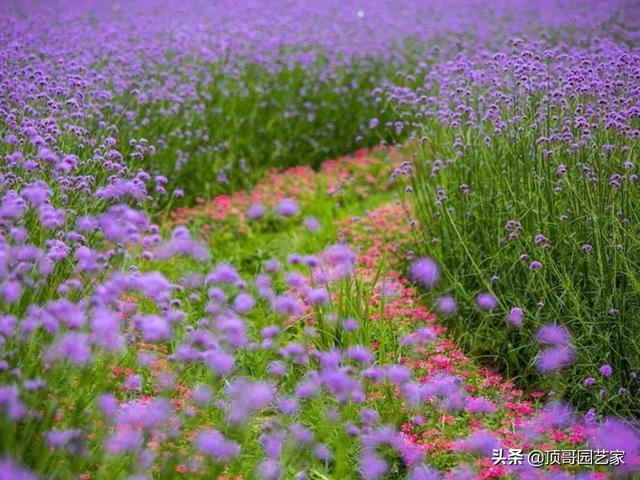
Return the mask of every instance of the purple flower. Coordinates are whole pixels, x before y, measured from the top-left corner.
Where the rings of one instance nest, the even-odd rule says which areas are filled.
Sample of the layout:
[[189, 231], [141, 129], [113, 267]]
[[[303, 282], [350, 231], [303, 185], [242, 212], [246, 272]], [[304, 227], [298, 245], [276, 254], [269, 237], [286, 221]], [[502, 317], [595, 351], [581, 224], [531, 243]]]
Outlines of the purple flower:
[[126, 391], [135, 391], [139, 392], [142, 391], [142, 385], [143, 381], [141, 375], [130, 375], [121, 383], [121, 388]]
[[608, 364], [605, 364], [600, 367], [599, 371], [603, 376], [608, 377], [612, 375], [613, 371], [612, 367]]
[[492, 454], [493, 450], [499, 448], [500, 443], [498, 438], [495, 434], [487, 432], [480, 431], [474, 433], [466, 439], [456, 442], [455, 449], [460, 451], [478, 454], [488, 456]]
[[436, 262], [427, 257], [423, 257], [413, 262], [409, 270], [409, 278], [427, 288], [432, 288], [437, 284], [440, 279], [440, 270]]
[[227, 263], [222, 263], [217, 265], [214, 269], [212, 273], [207, 276], [205, 281], [207, 284], [212, 283], [225, 283], [234, 284], [241, 280], [239, 275], [233, 266]]
[[445, 315], [450, 315], [456, 312], [457, 308], [457, 303], [455, 299], [450, 296], [443, 296], [438, 298], [436, 304], [436, 309], [441, 313]]
[[532, 270], [538, 270], [542, 269], [543, 266], [541, 262], [537, 261], [532, 261], [529, 266], [529, 269]]
[[312, 431], [305, 427], [299, 424], [292, 424], [289, 429], [294, 440], [299, 444], [309, 444], [313, 442], [314, 436]]
[[640, 435], [636, 428], [620, 419], [612, 418], [607, 418], [597, 428], [593, 433], [590, 440], [590, 447], [594, 449], [605, 449], [609, 451], [616, 450], [625, 451], [624, 463], [617, 467], [616, 470], [623, 474], [631, 474], [640, 470]]
[[65, 359], [76, 365], [86, 365], [91, 359], [92, 352], [90, 347], [89, 338], [86, 334], [78, 333], [66, 333], [47, 351], [46, 357], [47, 361], [56, 361], [61, 359]]
[[203, 356], [203, 360], [211, 369], [216, 375], [221, 376], [229, 375], [233, 371], [235, 364], [235, 359], [233, 355], [222, 350], [218, 349], [216, 350], [208, 350]]
[[360, 413], [360, 418], [363, 423], [367, 425], [373, 425], [379, 421], [379, 416], [376, 410], [369, 408], [363, 408]]
[[254, 298], [249, 294], [243, 292], [243, 293], [238, 294], [234, 300], [234, 305], [233, 303], [234, 310], [240, 314], [244, 314], [248, 312], [253, 309], [256, 303]]
[[323, 260], [323, 265], [328, 271], [331, 280], [339, 280], [352, 274], [357, 260], [357, 257], [349, 246], [340, 244], [334, 244], [325, 249], [322, 256]]
[[484, 292], [477, 295], [476, 300], [476, 304], [480, 309], [485, 310], [491, 310], [496, 308], [498, 304], [496, 298], [492, 294], [487, 292]]
[[230, 403], [227, 413], [227, 419], [232, 423], [236, 423], [243, 424], [252, 413], [266, 407], [273, 401], [275, 393], [275, 388], [270, 383], [262, 382], [258, 382], [252, 383], [241, 377], [236, 379], [227, 386], [226, 390]]
[[126, 452], [132, 452], [140, 450], [142, 446], [143, 435], [141, 431], [128, 429], [118, 430], [106, 439], [105, 446], [106, 451], [111, 454], [116, 454]]
[[571, 346], [553, 346], [545, 349], [541, 352], [536, 360], [536, 366], [539, 371], [544, 374], [556, 372], [574, 363], [576, 356], [575, 352]]
[[408, 475], [407, 480], [442, 480], [443, 476], [436, 469], [424, 464], [420, 464], [413, 467]]
[[570, 334], [566, 327], [559, 325], [548, 324], [539, 329], [536, 335], [536, 339], [538, 343], [550, 345], [564, 346], [568, 345], [570, 338]]
[[348, 318], [343, 320], [342, 325], [344, 330], [350, 332], [354, 331], [358, 329], [358, 323], [356, 319], [352, 318]]
[[211, 402], [213, 395], [212, 389], [205, 385], [198, 385], [192, 389], [191, 396], [192, 400], [198, 405], [202, 407], [206, 406]]
[[491, 401], [484, 398], [478, 397], [476, 398], [467, 398], [466, 403], [466, 408], [469, 413], [484, 413], [491, 414], [496, 411], [496, 405]]
[[201, 452], [210, 456], [218, 461], [228, 461], [236, 457], [240, 454], [240, 447], [238, 443], [227, 439], [218, 430], [212, 429], [199, 431], [195, 441], [195, 447]]
[[596, 379], [593, 377], [588, 377], [583, 381], [583, 385], [590, 387], [596, 384]]
[[118, 402], [116, 398], [112, 395], [108, 394], [102, 394], [98, 399], [98, 405], [100, 409], [105, 416], [109, 418], [113, 418], [116, 414], [118, 409]]
[[266, 272], [272, 273], [278, 271], [280, 268], [280, 262], [276, 259], [270, 259], [265, 262], [264, 267]]
[[[65, 430], [50, 430], [46, 435], [48, 445], [57, 449], [61, 449], [66, 447], [73, 443], [77, 443], [81, 438], [81, 431], [78, 429], [69, 429]], [[71, 445], [70, 452], [80, 453], [80, 445]]]
[[135, 322], [142, 334], [143, 339], [148, 342], [161, 342], [169, 340], [171, 337], [171, 328], [168, 321], [164, 318], [157, 315], [142, 315], [136, 317]]
[[316, 288], [318, 289], [313, 289], [309, 292], [308, 297], [309, 302], [316, 305], [321, 304], [325, 304], [330, 301], [329, 295], [326, 290], [321, 288]]
[[14, 304], [18, 302], [22, 296], [22, 286], [19, 281], [11, 280], [7, 280], [0, 285], [0, 294], [6, 303], [10, 304]]
[[276, 207], [276, 212], [283, 217], [291, 217], [299, 213], [299, 205], [294, 200], [285, 198], [285, 199], [280, 200]]
[[332, 457], [331, 451], [329, 449], [326, 445], [322, 444], [318, 444], [314, 449], [314, 456], [319, 460], [325, 462], [325, 463], [330, 461]]
[[516, 326], [522, 326], [523, 322], [524, 313], [522, 309], [518, 307], [513, 307], [507, 315], [507, 321], [512, 324]]
[[266, 213], [266, 209], [263, 205], [259, 204], [253, 204], [245, 211], [246, 218], [250, 220], [256, 220], [263, 217]]
[[403, 365], [395, 364], [391, 364], [386, 366], [385, 371], [385, 375], [388, 380], [393, 383], [400, 385], [411, 380], [411, 370], [407, 367]]
[[321, 225], [318, 219], [314, 217], [310, 216], [305, 218], [304, 222], [303, 222], [306, 229], [312, 232], [314, 232], [318, 231], [321, 227]]
[[362, 477], [366, 480], [376, 480], [380, 478], [388, 471], [389, 467], [388, 463], [377, 455], [375, 451], [365, 450], [360, 458], [359, 465], [359, 471]]
[[17, 421], [22, 419], [27, 413], [27, 408], [21, 400], [20, 397], [20, 393], [16, 385], [8, 385], [6, 386], [0, 386], [0, 406], [4, 409], [8, 416], [13, 421]]
[[421, 327], [421, 328], [412, 333], [405, 335], [401, 340], [400, 344], [403, 346], [414, 346], [423, 345], [435, 341], [437, 337], [436, 333], [429, 327]]
[[348, 358], [354, 361], [366, 365], [370, 365], [373, 361], [373, 356], [371, 352], [367, 348], [363, 346], [353, 346], [348, 349], [347, 354]]
[[268, 458], [260, 462], [258, 466], [259, 478], [266, 480], [277, 480], [281, 478], [281, 469], [280, 465], [278, 461], [270, 458]]
[[10, 458], [4, 458], [0, 459], [0, 480], [37, 480], [37, 476], [26, 469], [20, 466], [17, 462]]
[[566, 428], [574, 422], [574, 410], [568, 405], [559, 401], [552, 401], [544, 406], [538, 416], [538, 422], [546, 428]]

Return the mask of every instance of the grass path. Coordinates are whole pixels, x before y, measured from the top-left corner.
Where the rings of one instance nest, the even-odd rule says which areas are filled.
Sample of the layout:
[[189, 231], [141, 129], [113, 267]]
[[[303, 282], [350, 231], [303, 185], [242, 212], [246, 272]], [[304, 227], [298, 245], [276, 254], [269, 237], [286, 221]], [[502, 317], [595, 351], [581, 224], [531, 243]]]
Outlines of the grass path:
[[[433, 386], [424, 403], [411, 407], [401, 403], [380, 402], [378, 408], [382, 418], [399, 426], [406, 443], [403, 454], [407, 463], [424, 454], [430, 465], [459, 476], [454, 478], [504, 478], [513, 468], [491, 463], [491, 450], [497, 446], [546, 449], [579, 448], [590, 434], [584, 423], [574, 421], [559, 403], [541, 407], [547, 396], [544, 392], [525, 393], [511, 383], [466, 357], [447, 335], [443, 320], [430, 312], [424, 297], [404, 277], [412, 239], [408, 207], [400, 203], [387, 186], [389, 176], [402, 160], [396, 151], [379, 151], [359, 152], [353, 157], [327, 162], [318, 173], [306, 167], [297, 167], [281, 172], [271, 172], [251, 193], [241, 192], [171, 212], [163, 221], [166, 228], [187, 225], [198, 230], [206, 239], [214, 261], [227, 261], [236, 266], [241, 274], [257, 275], [266, 261], [274, 258], [293, 265], [337, 242], [344, 242], [352, 246], [358, 255], [356, 270], [345, 290], [331, 292], [336, 312], [376, 326], [361, 339], [376, 351], [377, 356], [409, 367], [421, 383]], [[270, 212], [258, 219], [247, 218], [247, 210], [253, 203], [274, 207], [282, 197], [299, 202], [302, 211], [284, 221]], [[426, 326], [438, 335], [436, 341], [409, 352], [388, 346], [401, 344], [407, 333]], [[193, 260], [173, 260], [160, 265], [166, 275], [175, 279], [199, 269]], [[313, 323], [319, 318], [310, 313], [301, 317], [301, 322], [325, 330], [336, 344], [340, 344], [339, 334], [329, 324]], [[521, 478], [541, 478], [542, 472], [531, 467], [520, 467]], [[307, 304], [307, 312], [314, 310]]]

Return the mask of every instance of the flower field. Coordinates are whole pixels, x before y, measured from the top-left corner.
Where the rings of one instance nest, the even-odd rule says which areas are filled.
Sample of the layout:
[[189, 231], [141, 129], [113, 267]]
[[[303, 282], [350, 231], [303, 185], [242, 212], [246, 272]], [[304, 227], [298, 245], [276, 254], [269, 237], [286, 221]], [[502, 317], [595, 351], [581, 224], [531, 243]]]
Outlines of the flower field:
[[312, 479], [569, 479], [640, 478], [640, 172], [640, 3], [633, 0], [450, 0], [268, 0], [146, 0], [118, 1], [20, 0], [0, 6], [0, 479]]

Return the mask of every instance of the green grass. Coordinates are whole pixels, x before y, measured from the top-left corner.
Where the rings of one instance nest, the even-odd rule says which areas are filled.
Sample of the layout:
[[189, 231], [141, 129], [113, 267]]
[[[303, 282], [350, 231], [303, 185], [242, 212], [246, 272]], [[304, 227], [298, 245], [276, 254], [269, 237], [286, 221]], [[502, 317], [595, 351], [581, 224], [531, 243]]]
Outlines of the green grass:
[[[118, 126], [123, 134], [120, 149], [127, 156], [132, 150], [127, 142], [132, 138], [146, 138], [157, 147], [154, 155], [145, 155], [141, 162], [148, 171], [169, 176], [172, 188], [183, 188], [186, 196], [178, 203], [191, 204], [195, 197], [211, 198], [216, 195], [250, 187], [269, 169], [303, 165], [318, 167], [322, 161], [351, 153], [358, 148], [374, 146], [392, 137], [383, 126], [390, 118], [373, 103], [371, 91], [385, 78], [390, 78], [395, 71], [395, 66], [366, 58], [341, 67], [329, 67], [323, 59], [310, 66], [284, 67], [274, 73], [255, 63], [236, 68], [231, 72], [226, 64], [210, 66], [210, 77], [196, 83], [197, 98], [184, 100], [178, 107], [161, 102], [139, 107], [135, 96], [125, 96], [118, 101], [138, 113], [134, 123], [121, 116]], [[373, 130], [368, 127], [369, 121], [376, 116], [381, 125]]]
[[[408, 147], [415, 169], [411, 182], [413, 193], [406, 193], [420, 222], [418, 252], [435, 258], [440, 263], [446, 279], [432, 295], [450, 292], [459, 300], [460, 309], [448, 322], [456, 340], [467, 352], [504, 372], [528, 388], [546, 387], [555, 391], [583, 409], [594, 408], [601, 413], [640, 415], [640, 403], [636, 394], [638, 383], [631, 373], [640, 369], [640, 281], [638, 259], [640, 253], [638, 204], [640, 200], [637, 185], [626, 180], [620, 190], [610, 186], [608, 180], [613, 173], [625, 173], [623, 162], [635, 159], [638, 143], [626, 152], [617, 149], [606, 154], [601, 146], [621, 144], [615, 132], [601, 130], [594, 147], [572, 151], [552, 144], [553, 156], [545, 157], [535, 142], [542, 132], [532, 129], [512, 137], [495, 135], [489, 143], [473, 127], [447, 128], [427, 122], [424, 133], [426, 140]], [[550, 323], [564, 324], [571, 332], [579, 359], [569, 368], [545, 378], [536, 371], [534, 361], [540, 349], [533, 336], [538, 327]], [[494, 292], [499, 301], [499, 308], [484, 314], [474, 306], [475, 295], [482, 291]], [[513, 306], [525, 309], [524, 327], [520, 329], [507, 325], [505, 316]], [[517, 238], [505, 241], [509, 233], [504, 227], [509, 220], [517, 220], [522, 226]], [[613, 366], [613, 375], [606, 379], [598, 373], [599, 366], [607, 363]], [[580, 166], [587, 164], [601, 181], [588, 181]], [[597, 386], [588, 388], [581, 383], [589, 375], [597, 378]], [[432, 175], [433, 162], [454, 159]], [[547, 238], [546, 247], [534, 244], [534, 238], [539, 232]], [[455, 138], [463, 138], [465, 149], [453, 148]], [[529, 269], [531, 261], [539, 261], [544, 266], [539, 270]], [[556, 169], [562, 163], [568, 172], [558, 176]], [[593, 252], [587, 253], [580, 247], [584, 244], [593, 245]], [[606, 394], [600, 399], [599, 388], [606, 388]], [[470, 193], [463, 192], [463, 185], [467, 185]], [[617, 393], [624, 386], [629, 392]]]

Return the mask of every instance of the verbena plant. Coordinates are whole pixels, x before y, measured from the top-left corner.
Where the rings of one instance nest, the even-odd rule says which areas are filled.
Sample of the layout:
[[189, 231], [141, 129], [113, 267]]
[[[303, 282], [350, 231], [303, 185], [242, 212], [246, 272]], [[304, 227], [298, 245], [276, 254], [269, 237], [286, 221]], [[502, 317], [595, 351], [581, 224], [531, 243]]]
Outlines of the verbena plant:
[[[640, 415], [635, 372], [640, 368], [640, 272], [638, 263], [640, 224], [637, 153], [639, 128], [637, 73], [640, 60], [624, 47], [605, 43], [583, 48], [558, 47], [544, 52], [535, 45], [517, 44], [493, 55], [476, 53], [430, 67], [424, 65], [420, 77], [405, 77], [387, 91], [387, 97], [420, 138], [407, 148], [412, 167], [398, 173], [411, 177], [406, 198], [411, 200], [416, 220], [417, 251], [436, 259], [448, 279], [435, 293], [450, 292], [459, 302], [458, 312], [447, 321], [456, 337], [469, 352], [508, 372], [528, 387], [548, 386], [580, 407]], [[568, 328], [572, 340], [565, 359], [551, 358], [536, 337], [539, 328], [552, 323]], [[481, 292], [491, 292], [499, 302], [497, 308], [479, 309], [473, 299]]]

